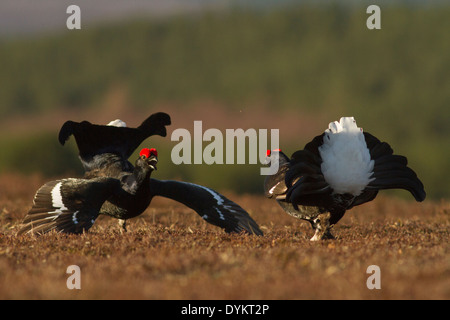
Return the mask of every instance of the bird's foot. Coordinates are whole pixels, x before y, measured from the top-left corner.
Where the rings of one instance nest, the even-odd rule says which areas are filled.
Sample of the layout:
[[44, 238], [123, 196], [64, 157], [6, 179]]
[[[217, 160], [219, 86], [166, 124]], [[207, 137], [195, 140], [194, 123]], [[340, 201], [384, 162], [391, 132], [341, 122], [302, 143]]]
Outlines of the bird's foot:
[[321, 230], [317, 229], [314, 235], [310, 240], [311, 241], [329, 240], [334, 240], [335, 238], [328, 229], [327, 232], [322, 232]]
[[126, 229], [127, 223], [125, 219], [119, 219], [118, 223], [121, 228], [120, 231], [121, 229], [121, 233], [127, 232], [127, 227]]
[[329, 221], [331, 214], [329, 213], [324, 213], [326, 214], [321, 214], [315, 219], [314, 219], [312, 224], [314, 229], [315, 229], [315, 233], [314, 236], [309, 240], [311, 241], [315, 241], [331, 239], [335, 239], [335, 237], [331, 234], [331, 230], [333, 226], [332, 224], [331, 226]]

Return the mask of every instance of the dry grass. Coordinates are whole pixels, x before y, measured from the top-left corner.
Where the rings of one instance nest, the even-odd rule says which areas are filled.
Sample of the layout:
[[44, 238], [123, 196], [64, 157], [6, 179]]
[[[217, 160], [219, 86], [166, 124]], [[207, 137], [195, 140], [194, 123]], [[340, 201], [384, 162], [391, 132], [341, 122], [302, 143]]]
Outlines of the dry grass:
[[[309, 224], [295, 219], [283, 213], [276, 203], [259, 196], [226, 194], [249, 211], [265, 232], [263, 237], [225, 234], [222, 230], [204, 223], [194, 212], [175, 202], [164, 199], [155, 199], [151, 206], [142, 216], [130, 221], [128, 233], [121, 234], [115, 220], [102, 216], [89, 232], [81, 236], [50, 234], [40, 237], [27, 236], [15, 237], [15, 231], [29, 208], [35, 191], [44, 180], [37, 176], [24, 178], [10, 175], [0, 177], [0, 299], [450, 299], [449, 221], [450, 205], [448, 201], [438, 203], [426, 202], [421, 204], [379, 196], [375, 201], [350, 211], [334, 230], [337, 240], [312, 243], [308, 240], [312, 235]], [[374, 264], [381, 268], [381, 290], [370, 290], [366, 287], [367, 267]], [[78, 265], [81, 269], [81, 290], [69, 290], [66, 286], [68, 265]]]

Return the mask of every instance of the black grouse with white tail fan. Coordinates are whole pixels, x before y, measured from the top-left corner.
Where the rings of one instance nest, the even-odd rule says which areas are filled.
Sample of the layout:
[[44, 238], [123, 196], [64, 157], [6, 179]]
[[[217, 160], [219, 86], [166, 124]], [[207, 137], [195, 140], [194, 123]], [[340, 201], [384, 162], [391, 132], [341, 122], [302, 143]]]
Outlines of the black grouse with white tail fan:
[[[209, 188], [195, 184], [178, 181], [168, 181], [151, 179], [149, 174], [143, 180], [139, 174], [140, 169], [136, 164], [136, 169], [127, 159], [139, 145], [143, 141], [148, 137], [155, 134], [163, 136], [167, 134], [165, 126], [170, 124], [170, 116], [164, 113], [154, 113], [137, 128], [128, 128], [124, 122], [120, 120], [111, 121], [108, 125], [96, 125], [85, 121], [81, 122], [67, 121], [62, 127], [59, 134], [59, 142], [64, 145], [68, 138], [74, 135], [79, 151], [79, 157], [85, 169], [84, 182], [91, 180], [110, 178], [120, 181], [120, 188], [113, 188], [114, 192], [104, 199], [100, 195], [94, 207], [101, 205], [99, 213], [118, 218], [121, 226], [125, 229], [127, 219], [132, 218], [142, 213], [148, 206], [154, 196], [166, 197], [182, 203], [195, 211], [207, 222], [224, 229], [227, 232], [243, 232], [251, 234], [263, 235], [257, 224], [244, 209], [219, 193]], [[57, 190], [66, 190], [67, 188], [52, 190], [51, 185], [39, 191], [54, 192], [58, 200]], [[29, 214], [26, 218], [26, 223], [33, 222], [35, 216]], [[128, 196], [130, 192], [134, 195], [134, 199]], [[81, 199], [88, 195], [79, 195]], [[63, 232], [73, 232], [67, 229]]]
[[265, 195], [270, 198], [274, 198], [287, 213], [297, 218], [309, 221], [316, 232], [311, 240], [316, 240], [333, 238], [330, 230], [343, 216], [345, 212], [353, 207], [373, 200], [380, 189], [403, 189], [409, 191], [417, 201], [422, 202], [426, 196], [423, 184], [418, 178], [415, 172], [407, 166], [407, 157], [393, 154], [393, 150], [388, 143], [382, 142], [372, 135], [358, 128], [353, 117], [342, 117], [339, 122], [332, 122], [324, 133], [316, 137], [301, 150], [296, 152], [289, 158], [280, 150], [267, 151], [267, 162], [278, 161], [279, 167], [277, 174], [265, 177]]

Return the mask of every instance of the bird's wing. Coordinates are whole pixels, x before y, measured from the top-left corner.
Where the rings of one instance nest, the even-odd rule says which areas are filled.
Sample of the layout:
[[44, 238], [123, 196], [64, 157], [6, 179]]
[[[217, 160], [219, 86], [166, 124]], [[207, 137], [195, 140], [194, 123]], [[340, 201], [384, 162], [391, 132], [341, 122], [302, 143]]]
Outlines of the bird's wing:
[[285, 182], [285, 175], [287, 170], [289, 169], [289, 165], [285, 165], [280, 167], [277, 173], [273, 175], [266, 176], [264, 183], [264, 188], [265, 196], [269, 198], [274, 198], [279, 199], [284, 198], [287, 191], [287, 188]]
[[151, 179], [150, 184], [153, 195], [165, 197], [182, 203], [195, 211], [207, 222], [224, 229], [228, 233], [236, 232], [237, 233], [244, 232], [249, 234], [262, 235], [263, 233], [256, 222], [252, 219], [248, 213], [237, 204], [216, 191], [209, 188], [191, 183], [168, 180], [161, 180]]
[[423, 201], [426, 196], [423, 183], [419, 179], [414, 171], [407, 166], [407, 158], [403, 156], [393, 154], [393, 150], [388, 143], [382, 142], [371, 134], [364, 132], [366, 143], [371, 155], [371, 159], [374, 160], [374, 166], [372, 180], [365, 189], [371, 191], [385, 189], [403, 189], [409, 191], [417, 201]]
[[59, 133], [59, 141], [63, 146], [72, 134], [74, 136], [79, 150], [79, 154], [85, 169], [91, 170], [95, 169], [94, 158], [97, 155], [108, 153], [119, 155], [125, 161], [129, 158], [136, 148], [148, 137], [154, 135], [166, 136], [167, 132], [165, 127], [171, 123], [170, 116], [165, 113], [160, 112], [150, 115], [138, 128], [131, 128], [123, 126], [109, 125], [100, 125], [92, 124], [87, 121], [80, 122], [68, 121], [64, 123]]
[[65, 179], [52, 181], [45, 184], [38, 190], [34, 198], [32, 207], [24, 219], [18, 234], [31, 233], [42, 234], [54, 230], [65, 233], [73, 233], [78, 234], [88, 230], [94, 223], [99, 213], [100, 208], [106, 199], [120, 190], [120, 181], [112, 178], [98, 178], [90, 180], [80, 179]]
[[[310, 150], [313, 145], [311, 142], [306, 149], [295, 152], [291, 157], [290, 168], [286, 173], [285, 178], [285, 182], [288, 189], [285, 199], [295, 205], [314, 205], [318, 206], [323, 202], [327, 201], [332, 192], [332, 188], [330, 186], [325, 180], [320, 168], [321, 160], [320, 156], [314, 151], [318, 148], [315, 146]], [[317, 137], [312, 141], [317, 141]]]

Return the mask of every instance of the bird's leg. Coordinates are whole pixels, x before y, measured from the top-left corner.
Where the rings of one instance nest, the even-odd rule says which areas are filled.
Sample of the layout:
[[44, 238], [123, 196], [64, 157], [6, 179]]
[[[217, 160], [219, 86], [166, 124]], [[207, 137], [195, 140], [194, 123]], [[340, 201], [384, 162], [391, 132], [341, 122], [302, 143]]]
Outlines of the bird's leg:
[[316, 241], [328, 239], [335, 239], [333, 235], [332, 235], [330, 231], [333, 226], [334, 225], [330, 225], [330, 219], [331, 215], [328, 211], [328, 213], [320, 214], [311, 223], [315, 231], [315, 232], [314, 236], [309, 240], [314, 241]]
[[126, 225], [127, 227], [127, 224], [126, 219], [119, 219], [118, 223], [119, 223], [120, 228], [121, 226], [121, 232], [124, 233], [122, 232], [127, 232]]

